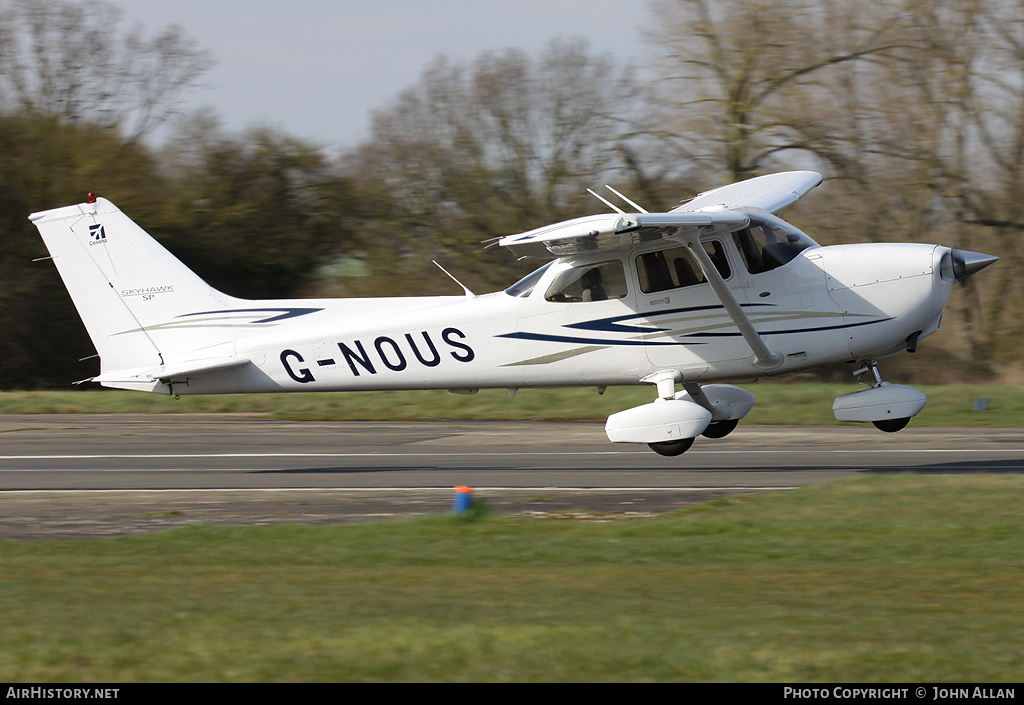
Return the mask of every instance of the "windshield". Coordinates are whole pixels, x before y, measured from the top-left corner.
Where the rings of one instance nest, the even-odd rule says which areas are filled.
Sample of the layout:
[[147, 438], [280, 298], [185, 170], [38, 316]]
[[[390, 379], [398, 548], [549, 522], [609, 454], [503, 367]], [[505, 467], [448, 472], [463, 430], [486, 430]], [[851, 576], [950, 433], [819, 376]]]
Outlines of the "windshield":
[[733, 233], [734, 241], [748, 271], [752, 274], [763, 273], [779, 267], [791, 261], [803, 250], [819, 246], [813, 240], [783, 220], [766, 215], [762, 218], [751, 217], [750, 227]]
[[545, 272], [553, 263], [552, 261], [535, 270], [505, 290], [505, 293], [514, 297], [528, 297]]

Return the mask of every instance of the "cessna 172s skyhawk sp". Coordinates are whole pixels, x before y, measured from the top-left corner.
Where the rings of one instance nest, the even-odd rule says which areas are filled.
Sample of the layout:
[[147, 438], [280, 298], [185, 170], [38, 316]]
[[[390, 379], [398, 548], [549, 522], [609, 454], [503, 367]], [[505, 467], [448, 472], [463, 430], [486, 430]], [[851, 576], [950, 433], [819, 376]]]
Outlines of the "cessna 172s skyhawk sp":
[[789, 172], [759, 177], [706, 192], [668, 213], [649, 213], [623, 197], [632, 213], [605, 202], [616, 212], [579, 218], [499, 239], [517, 255], [553, 259], [501, 293], [437, 297], [304, 300], [241, 300], [212, 289], [107, 200], [100, 199], [31, 215], [100, 355], [101, 372], [90, 380], [105, 386], [167, 394], [440, 389], [469, 393], [477, 389], [564, 386], [655, 385], [656, 400], [609, 416], [605, 429], [611, 442], [645, 443], [664, 456], [683, 453], [699, 434], [717, 439], [731, 432], [755, 402], [751, 394], [726, 382], [792, 373], [833, 363], [860, 362], [858, 375], [870, 374], [867, 388], [837, 398], [832, 410], [840, 421], [872, 422], [884, 431], [898, 431], [925, 406], [924, 393], [880, 380], [875, 359], [914, 347], [938, 328], [954, 284], [998, 259], [991, 256], [926, 244], [866, 244], [821, 247], [777, 214], [822, 181], [816, 172]]

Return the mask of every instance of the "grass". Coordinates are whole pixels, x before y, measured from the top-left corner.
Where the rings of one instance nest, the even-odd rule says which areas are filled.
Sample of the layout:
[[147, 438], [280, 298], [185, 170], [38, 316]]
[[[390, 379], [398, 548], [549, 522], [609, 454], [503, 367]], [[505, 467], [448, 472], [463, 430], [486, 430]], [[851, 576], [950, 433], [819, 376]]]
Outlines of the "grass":
[[657, 518], [608, 522], [554, 521], [487, 515], [471, 520], [451, 515], [407, 521], [325, 527], [218, 528], [202, 526], [118, 539], [0, 543], [0, 611], [4, 616], [0, 681], [140, 682], [144, 681], [569, 681], [1013, 682], [1024, 670], [1024, 477], [1009, 475], [863, 476], [783, 493], [716, 501]]
[[[511, 400], [505, 390], [483, 390], [475, 396], [455, 395], [442, 391], [253, 395], [185, 396], [176, 401], [168, 396], [105, 390], [73, 392], [0, 392], [0, 414], [141, 413], [223, 413], [262, 414], [283, 419], [310, 420], [333, 420], [528, 419], [603, 419], [614, 412], [654, 400], [652, 386], [611, 388], [599, 396], [594, 388], [523, 389]], [[957, 386], [921, 386], [930, 399], [924, 410], [913, 422], [915, 426], [1024, 427], [1024, 386], [961, 385]], [[746, 386], [758, 399], [745, 423], [769, 424], [840, 425], [831, 414], [832, 398], [861, 388], [856, 385], [796, 383], [779, 384], [764, 383]], [[988, 411], [974, 411], [974, 400], [988, 398]]]

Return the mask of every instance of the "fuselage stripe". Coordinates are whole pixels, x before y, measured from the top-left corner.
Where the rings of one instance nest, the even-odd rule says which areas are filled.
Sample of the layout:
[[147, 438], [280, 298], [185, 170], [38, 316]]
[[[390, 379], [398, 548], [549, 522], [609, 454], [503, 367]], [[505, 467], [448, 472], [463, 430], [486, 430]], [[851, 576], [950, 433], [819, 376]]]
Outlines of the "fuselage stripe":
[[498, 338], [508, 338], [537, 341], [575, 343], [580, 344], [594, 344], [610, 346], [636, 346], [659, 345], [674, 345], [678, 343], [672, 342], [655, 343], [633, 340], [623, 340], [619, 341], [595, 338], [588, 338], [524, 332], [516, 332], [494, 336]]

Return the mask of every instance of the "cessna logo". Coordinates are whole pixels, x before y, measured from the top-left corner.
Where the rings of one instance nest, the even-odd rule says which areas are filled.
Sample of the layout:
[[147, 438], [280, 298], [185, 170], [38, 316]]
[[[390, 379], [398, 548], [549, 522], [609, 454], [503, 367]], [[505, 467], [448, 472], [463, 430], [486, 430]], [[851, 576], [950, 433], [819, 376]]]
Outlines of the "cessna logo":
[[90, 245], [106, 244], [106, 237], [104, 228], [102, 224], [94, 224], [89, 226], [90, 241]]
[[[466, 363], [476, 358], [473, 349], [463, 341], [466, 335], [455, 327], [444, 328], [440, 335], [444, 344], [439, 351], [428, 331], [422, 331], [417, 334], [407, 333], [396, 337], [380, 336], [367, 344], [359, 340], [337, 343], [341, 359], [327, 358], [316, 360], [315, 364], [320, 368], [346, 365], [353, 376], [357, 377], [364, 373], [375, 375], [382, 367], [397, 373], [403, 371], [414, 361], [425, 367], [434, 367], [442, 363], [445, 351], [454, 361]], [[300, 383], [311, 383], [316, 379], [301, 354], [294, 350], [286, 349], [281, 352], [280, 359], [289, 377]]]

